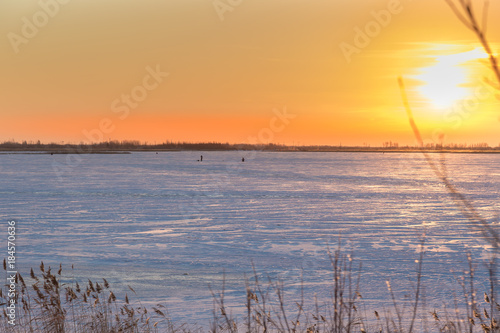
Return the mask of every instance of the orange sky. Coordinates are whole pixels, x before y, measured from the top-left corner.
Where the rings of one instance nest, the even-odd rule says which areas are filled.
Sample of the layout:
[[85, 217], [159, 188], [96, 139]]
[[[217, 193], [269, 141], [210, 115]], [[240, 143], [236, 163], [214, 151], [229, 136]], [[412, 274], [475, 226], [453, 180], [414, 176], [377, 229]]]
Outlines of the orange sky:
[[[366, 143], [376, 146], [390, 140], [405, 144], [415, 143], [401, 101], [396, 78], [400, 75], [405, 77], [414, 114], [427, 142], [438, 132], [444, 132], [448, 142], [487, 142], [495, 146], [499, 145], [500, 103], [480, 82], [488, 74], [473, 35], [455, 17], [443, 0], [363, 0], [355, 1], [333, 0], [144, 0], [51, 0], [25, 1], [5, 0], [0, 3], [0, 95], [0, 139], [84, 142], [97, 140], [188, 141], [270, 142], [292, 144], [333, 144], [356, 145]], [[500, 3], [491, 2], [487, 35], [492, 42], [500, 42]], [[357, 35], [359, 30], [370, 33], [365, 39]], [[470, 107], [458, 103], [467, 98]], [[480, 59], [468, 60], [467, 54]]]

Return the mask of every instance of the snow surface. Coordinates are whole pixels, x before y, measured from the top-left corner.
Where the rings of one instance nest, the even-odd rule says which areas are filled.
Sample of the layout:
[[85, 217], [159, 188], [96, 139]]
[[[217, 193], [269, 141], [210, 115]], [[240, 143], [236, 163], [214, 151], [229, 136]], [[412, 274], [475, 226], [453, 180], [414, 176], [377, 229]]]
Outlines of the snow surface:
[[[418, 245], [424, 232], [426, 236], [426, 253], [424, 265], [426, 300], [429, 307], [439, 308], [454, 290], [456, 275], [462, 275], [467, 268], [466, 251], [470, 251], [477, 264], [479, 280], [486, 275], [482, 260], [489, 258], [491, 250], [451, 201], [444, 187], [432, 173], [420, 154], [340, 153], [190, 152], [141, 152], [124, 155], [100, 155], [0, 154], [0, 217], [6, 226], [7, 219], [17, 219], [18, 266], [20, 271], [27, 272], [41, 262], [56, 268], [62, 262], [66, 276], [81, 280], [107, 278], [118, 297], [128, 291], [129, 296], [146, 304], [164, 303], [174, 320], [204, 323], [213, 315], [209, 286], [219, 291], [225, 274], [227, 303], [235, 313], [241, 312], [245, 298], [245, 277], [252, 277], [252, 262], [261, 279], [283, 279], [290, 300], [299, 294], [302, 279], [307, 300], [311, 302], [315, 293], [320, 303], [329, 301], [332, 277], [327, 248], [336, 249], [340, 238], [344, 252], [352, 255], [355, 270], [362, 264], [361, 292], [366, 302], [381, 305], [388, 301], [385, 281], [389, 279], [400, 299], [411, 292], [415, 275]], [[446, 154], [446, 164], [450, 178], [490, 223], [497, 223], [500, 185], [499, 155], [473, 154]], [[132, 296], [126, 285], [131, 286], [138, 294]], [[478, 289], [489, 290], [479, 282]], [[202, 154], [204, 162], [196, 162]]]

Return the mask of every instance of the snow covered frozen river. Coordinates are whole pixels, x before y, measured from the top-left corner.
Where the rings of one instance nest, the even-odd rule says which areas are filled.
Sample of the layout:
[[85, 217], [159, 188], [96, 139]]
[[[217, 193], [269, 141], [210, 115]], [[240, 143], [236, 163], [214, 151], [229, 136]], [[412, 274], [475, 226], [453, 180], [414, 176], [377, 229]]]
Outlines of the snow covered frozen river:
[[[1, 221], [17, 219], [17, 260], [21, 273], [38, 266], [41, 260], [54, 267], [61, 263], [66, 274], [81, 280], [107, 278], [118, 297], [125, 295], [128, 284], [138, 293], [130, 297], [148, 304], [161, 303], [167, 306], [170, 314], [175, 320], [195, 322], [211, 318], [212, 302], [208, 285], [218, 290], [225, 271], [228, 305], [242, 308], [245, 292], [244, 277], [252, 275], [252, 262], [263, 277], [283, 280], [289, 296], [299, 293], [302, 276], [305, 295], [317, 295], [320, 302], [329, 300], [332, 275], [326, 247], [336, 248], [341, 237], [345, 252], [353, 255], [355, 266], [362, 262], [361, 290], [366, 301], [382, 302], [387, 294], [385, 280], [390, 279], [399, 296], [404, 297], [414, 279], [418, 245], [424, 232], [426, 236], [426, 254], [424, 264], [424, 280], [429, 307], [440, 307], [454, 284], [456, 274], [466, 269], [466, 251], [470, 251], [478, 266], [478, 275], [485, 274], [481, 259], [489, 258], [490, 248], [471, 228], [450, 199], [444, 187], [434, 176], [419, 153], [342, 153], [201, 152], [139, 152], [141, 153], [102, 155], [0, 154], [0, 191]], [[449, 177], [488, 220], [495, 223], [500, 209], [500, 154], [446, 154]]]

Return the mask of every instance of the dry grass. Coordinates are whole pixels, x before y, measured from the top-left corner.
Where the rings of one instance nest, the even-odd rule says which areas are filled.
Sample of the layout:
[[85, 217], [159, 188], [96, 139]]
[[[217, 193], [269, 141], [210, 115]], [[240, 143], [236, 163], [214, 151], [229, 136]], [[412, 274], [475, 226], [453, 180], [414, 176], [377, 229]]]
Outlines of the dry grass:
[[[331, 266], [331, 299], [325, 304], [316, 303], [306, 311], [303, 300], [315, 300], [314, 295], [304, 295], [303, 287], [292, 298], [286, 291], [286, 281], [260, 281], [256, 272], [246, 282], [246, 299], [240, 303], [245, 315], [234, 318], [224, 300], [224, 282], [220, 291], [212, 291], [214, 307], [212, 320], [201, 327], [173, 323], [168, 317], [166, 309], [160, 305], [149, 309], [138, 303], [132, 303], [126, 293], [119, 301], [105, 279], [83, 283], [74, 282], [66, 283], [61, 265], [55, 273], [41, 264], [36, 275], [33, 270], [28, 278], [17, 275], [17, 300], [18, 308], [15, 327], [9, 325], [5, 302], [0, 317], [0, 332], [39, 332], [43, 333], [82, 332], [96, 333], [127, 332], [203, 332], [208, 328], [210, 332], [330, 332], [340, 333], [363, 332], [500, 332], [498, 325], [500, 306], [494, 301], [495, 295], [493, 267], [490, 267], [490, 290], [477, 290], [476, 285], [487, 285], [482, 281], [477, 281], [471, 256], [469, 254], [469, 268], [463, 276], [457, 277], [456, 290], [460, 291], [461, 297], [450, 296], [441, 309], [427, 309], [423, 298], [422, 272], [424, 264], [424, 252], [422, 247], [417, 261], [413, 295], [410, 300], [398, 300], [389, 281], [387, 281], [387, 298], [393, 300], [390, 308], [368, 309], [359, 289], [362, 276], [360, 267], [355, 264], [351, 256], [342, 253], [340, 246], [334, 251], [329, 250]], [[6, 302], [8, 286], [0, 291], [0, 299]], [[130, 288], [132, 296], [136, 292]]]
[[1, 316], [0, 327], [0, 332], [44, 332], [51, 333], [74, 332], [82, 333], [113, 332], [160, 332], [157, 328], [159, 323], [164, 327], [171, 328], [165, 313], [160, 309], [161, 305], [150, 310], [139, 304], [131, 305], [127, 295], [120, 302], [110, 288], [105, 278], [100, 282], [90, 280], [86, 283], [81, 285], [77, 282], [63, 283], [61, 265], [55, 273], [50, 267], [46, 268], [42, 262], [36, 275], [32, 268], [30, 276], [25, 278], [20, 274], [16, 274], [16, 299], [17, 309], [15, 326], [10, 326], [7, 307], [8, 303], [8, 285], [0, 290], [0, 297], [3, 301], [3, 311]]

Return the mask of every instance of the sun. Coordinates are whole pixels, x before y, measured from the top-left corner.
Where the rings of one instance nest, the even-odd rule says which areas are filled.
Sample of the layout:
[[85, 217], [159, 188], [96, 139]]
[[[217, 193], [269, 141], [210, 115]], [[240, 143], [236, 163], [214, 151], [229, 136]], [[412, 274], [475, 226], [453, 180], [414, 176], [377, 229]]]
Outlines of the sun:
[[464, 99], [469, 96], [471, 92], [466, 86], [471, 75], [470, 70], [466, 65], [472, 61], [487, 58], [488, 56], [483, 50], [477, 48], [470, 51], [444, 55], [434, 56], [435, 61], [431, 66], [421, 69], [421, 73], [413, 77], [423, 83], [417, 89], [422, 96], [436, 109], [446, 109], [451, 107], [459, 101]]

